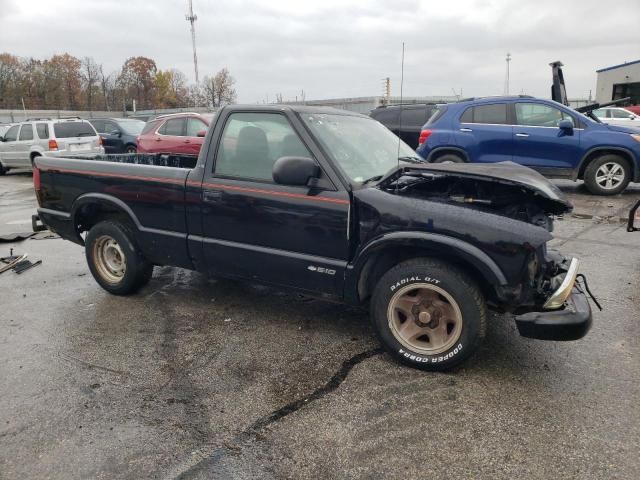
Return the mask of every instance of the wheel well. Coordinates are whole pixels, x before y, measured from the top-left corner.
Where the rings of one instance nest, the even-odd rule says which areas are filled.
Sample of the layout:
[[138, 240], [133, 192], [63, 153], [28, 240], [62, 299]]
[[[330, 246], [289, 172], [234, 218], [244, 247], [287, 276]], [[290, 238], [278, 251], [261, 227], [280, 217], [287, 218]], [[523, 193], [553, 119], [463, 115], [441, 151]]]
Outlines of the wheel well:
[[452, 149], [443, 149], [435, 151], [429, 158], [429, 161], [432, 162], [436, 161], [439, 158], [445, 155], [451, 154], [461, 158], [464, 162], [468, 162], [466, 155], [458, 150]]
[[604, 155], [615, 155], [620, 157], [626, 160], [628, 164], [631, 169], [631, 179], [635, 178], [635, 162], [633, 162], [633, 159], [629, 153], [625, 151], [621, 150], [615, 150], [601, 149], [589, 153], [582, 163], [579, 170], [577, 178], [582, 180], [584, 178], [584, 174], [589, 164], [590, 163], [597, 158]]
[[112, 220], [116, 220], [131, 227], [135, 228], [135, 224], [127, 213], [116, 206], [97, 202], [85, 204], [78, 208], [74, 216], [74, 224], [78, 234], [89, 230], [95, 225], [100, 222], [108, 219]]
[[30, 158], [32, 161], [35, 157], [40, 156], [41, 156], [41, 153], [39, 152], [33, 152], [30, 154]]
[[471, 277], [476, 283], [486, 298], [492, 300], [497, 297], [496, 292], [480, 271], [472, 264], [461, 259], [451, 252], [414, 247], [400, 248], [388, 248], [372, 255], [366, 262], [360, 274], [358, 285], [358, 295], [361, 303], [365, 302], [371, 295], [380, 278], [388, 271], [396, 265], [404, 261], [416, 258], [423, 258], [428, 257], [437, 259], [457, 267]]

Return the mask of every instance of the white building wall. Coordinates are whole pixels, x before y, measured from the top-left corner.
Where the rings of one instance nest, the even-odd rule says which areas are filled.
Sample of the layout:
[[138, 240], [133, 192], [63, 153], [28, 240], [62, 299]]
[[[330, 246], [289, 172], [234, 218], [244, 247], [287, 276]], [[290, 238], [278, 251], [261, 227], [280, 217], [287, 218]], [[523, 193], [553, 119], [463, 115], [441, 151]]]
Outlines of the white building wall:
[[596, 100], [599, 103], [607, 102], [612, 100], [613, 88], [613, 84], [628, 83], [635, 83], [640, 82], [640, 63], [634, 63], [626, 66], [622, 66], [611, 70], [602, 71], [597, 73]]

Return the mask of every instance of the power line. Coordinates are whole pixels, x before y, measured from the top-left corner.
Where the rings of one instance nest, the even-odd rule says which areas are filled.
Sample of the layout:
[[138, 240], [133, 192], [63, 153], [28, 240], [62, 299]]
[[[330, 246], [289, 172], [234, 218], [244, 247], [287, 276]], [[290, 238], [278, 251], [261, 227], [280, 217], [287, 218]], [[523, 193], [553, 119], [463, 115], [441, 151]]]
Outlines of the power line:
[[197, 15], [193, 14], [193, 9], [192, 0], [188, 0], [189, 8], [189, 13], [190, 14], [186, 15], [186, 20], [190, 22], [191, 26], [191, 30], [193, 53], [193, 57], [195, 74], [195, 78], [196, 84], [199, 84], [199, 79], [197, 59], [196, 49], [195, 28], [195, 23], [197, 19]]

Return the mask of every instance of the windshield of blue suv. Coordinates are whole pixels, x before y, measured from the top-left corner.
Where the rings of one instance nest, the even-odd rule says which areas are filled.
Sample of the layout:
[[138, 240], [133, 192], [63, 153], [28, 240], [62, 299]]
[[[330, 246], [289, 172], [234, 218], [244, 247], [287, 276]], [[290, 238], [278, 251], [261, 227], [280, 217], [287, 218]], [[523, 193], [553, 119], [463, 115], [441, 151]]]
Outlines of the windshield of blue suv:
[[415, 163], [423, 161], [416, 152], [380, 123], [372, 119], [364, 117], [334, 114], [322, 114], [302, 113], [301, 118], [320, 141], [325, 149], [348, 177], [351, 181], [362, 184], [368, 181], [377, 180], [399, 164]]

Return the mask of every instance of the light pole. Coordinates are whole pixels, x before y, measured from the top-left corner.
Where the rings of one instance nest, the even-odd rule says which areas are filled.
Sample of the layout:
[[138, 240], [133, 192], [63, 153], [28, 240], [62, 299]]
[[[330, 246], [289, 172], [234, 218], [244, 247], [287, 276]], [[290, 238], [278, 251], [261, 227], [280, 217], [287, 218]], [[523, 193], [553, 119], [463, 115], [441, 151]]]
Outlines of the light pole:
[[195, 21], [197, 20], [197, 16], [193, 12], [192, 0], [189, 0], [189, 12], [186, 16], [186, 20], [190, 22], [191, 26], [192, 43], [193, 51], [193, 56], [195, 73], [195, 77], [196, 85], [199, 85], [199, 80], [197, 60], [196, 50], [195, 29]]
[[509, 91], [510, 73], [510, 68], [511, 54], [508, 52], [506, 55], [506, 76], [504, 93], [505, 95], [509, 95]]

